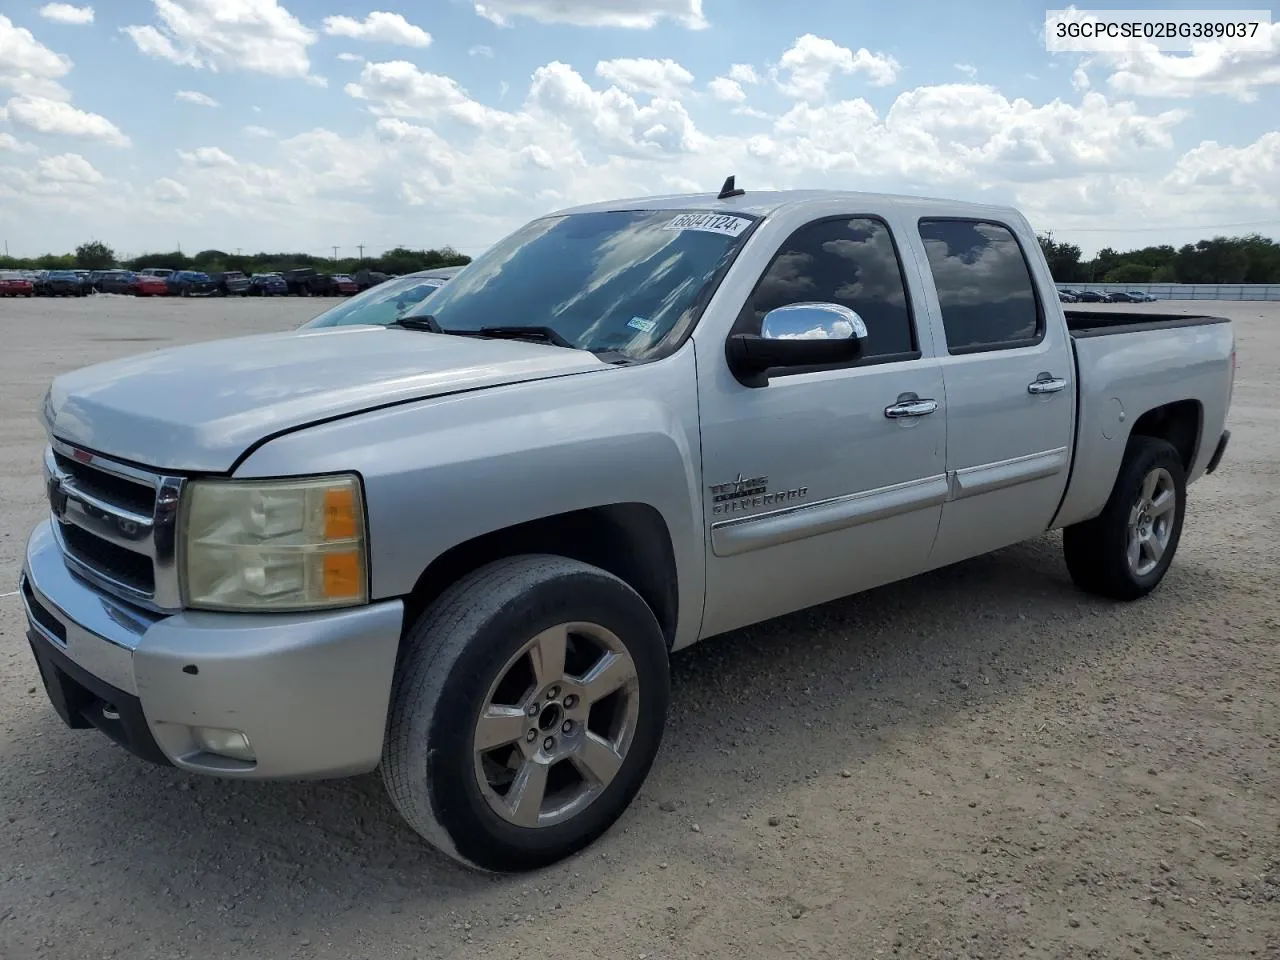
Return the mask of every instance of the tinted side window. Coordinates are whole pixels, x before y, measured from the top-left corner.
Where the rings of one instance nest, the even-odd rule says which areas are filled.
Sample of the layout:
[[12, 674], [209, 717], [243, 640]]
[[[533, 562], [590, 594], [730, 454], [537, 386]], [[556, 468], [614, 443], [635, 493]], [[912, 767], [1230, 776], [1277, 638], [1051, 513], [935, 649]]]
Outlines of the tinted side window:
[[800, 302], [829, 302], [841, 304], [859, 313], [870, 334], [861, 356], [868, 357], [910, 353], [917, 348], [901, 269], [889, 228], [880, 220], [864, 217], [818, 221], [800, 228], [786, 240], [766, 270], [748, 305], [745, 328], [757, 333], [768, 310]]
[[1007, 227], [992, 222], [968, 220], [921, 220], [919, 227], [938, 295], [948, 346], [950, 352], [1000, 347], [1037, 338], [1041, 328], [1039, 307], [1027, 261], [1015, 237]]

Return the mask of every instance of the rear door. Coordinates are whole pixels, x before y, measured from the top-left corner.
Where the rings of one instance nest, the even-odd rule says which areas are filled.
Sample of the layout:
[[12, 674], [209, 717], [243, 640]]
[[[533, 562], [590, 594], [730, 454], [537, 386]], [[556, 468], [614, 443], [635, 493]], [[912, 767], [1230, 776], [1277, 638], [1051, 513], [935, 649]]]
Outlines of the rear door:
[[931, 308], [946, 333], [940, 359], [948, 411], [946, 470], [950, 489], [929, 566], [941, 566], [1042, 534], [1055, 514], [1067, 482], [1074, 425], [1075, 379], [1072, 346], [1057, 303], [1044, 303], [1040, 292], [1054, 289], [1042, 259], [1028, 257], [1016, 225], [994, 219], [922, 218], [917, 223]]

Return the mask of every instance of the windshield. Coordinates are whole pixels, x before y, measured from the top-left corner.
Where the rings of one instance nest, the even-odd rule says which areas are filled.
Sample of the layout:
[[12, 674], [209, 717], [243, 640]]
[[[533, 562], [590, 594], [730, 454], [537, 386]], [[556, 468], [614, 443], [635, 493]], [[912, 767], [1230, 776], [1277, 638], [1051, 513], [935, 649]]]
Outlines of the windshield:
[[346, 300], [303, 325], [302, 329], [346, 325], [388, 325], [432, 294], [446, 282], [446, 278], [427, 276], [406, 276], [382, 283]]
[[745, 216], [674, 210], [633, 210], [574, 214], [534, 220], [480, 256], [429, 301], [406, 312], [406, 317], [431, 315], [444, 331], [477, 331], [484, 327], [517, 325], [547, 327], [578, 349], [619, 352], [639, 359], [674, 330], [684, 330], [697, 317], [719, 271], [730, 263], [756, 219]]

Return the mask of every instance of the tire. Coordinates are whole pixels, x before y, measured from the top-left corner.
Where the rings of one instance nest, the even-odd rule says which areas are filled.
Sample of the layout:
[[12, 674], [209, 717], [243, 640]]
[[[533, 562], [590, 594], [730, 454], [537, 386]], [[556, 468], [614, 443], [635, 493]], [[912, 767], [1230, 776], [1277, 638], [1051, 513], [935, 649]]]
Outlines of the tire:
[[[1064, 556], [1073, 582], [1084, 591], [1116, 600], [1133, 601], [1148, 594], [1163, 580], [1179, 545], [1186, 505], [1185, 469], [1178, 451], [1166, 440], [1136, 435], [1129, 440], [1113, 490], [1102, 512], [1095, 518], [1063, 529]], [[1151, 510], [1152, 502], [1158, 507], [1171, 503], [1158, 513]]]
[[[411, 827], [440, 852], [475, 870], [514, 873], [544, 867], [584, 849], [612, 826], [636, 796], [659, 749], [666, 720], [670, 689], [666, 644], [654, 613], [629, 585], [603, 570], [558, 556], [528, 555], [502, 560], [479, 569], [450, 587], [419, 617], [405, 637], [393, 687], [381, 768], [391, 801]], [[552, 771], [566, 793], [556, 799], [561, 808], [543, 812], [544, 792], [531, 793], [520, 817], [510, 791], [494, 790], [492, 779], [506, 775], [512, 785], [527, 773]], [[491, 703], [510, 704], [496, 746], [481, 755], [475, 749], [481, 714]], [[548, 670], [541, 684], [533, 666], [553, 644], [554, 628], [568, 626], [569, 665]], [[575, 680], [607, 664], [609, 678], [631, 677], [603, 698]], [[594, 665], [586, 651], [607, 650]], [[604, 772], [592, 781], [582, 774], [583, 769]], [[606, 738], [611, 738], [615, 750], [599, 753]], [[613, 725], [601, 725], [613, 708]]]

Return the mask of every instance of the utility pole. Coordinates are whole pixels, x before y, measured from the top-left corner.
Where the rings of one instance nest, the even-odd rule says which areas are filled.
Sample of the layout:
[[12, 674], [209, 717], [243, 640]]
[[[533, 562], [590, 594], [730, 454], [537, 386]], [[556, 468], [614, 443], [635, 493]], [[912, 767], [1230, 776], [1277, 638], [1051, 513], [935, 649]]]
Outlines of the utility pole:
[[[359, 255], [359, 259], [363, 262], [363, 250], [365, 245], [362, 243], [357, 245]], [[6, 242], [6, 256], [7, 254], [7, 240]]]
[[338, 248], [337, 244], [332, 247], [333, 253], [333, 259], [336, 263], [337, 258]]

